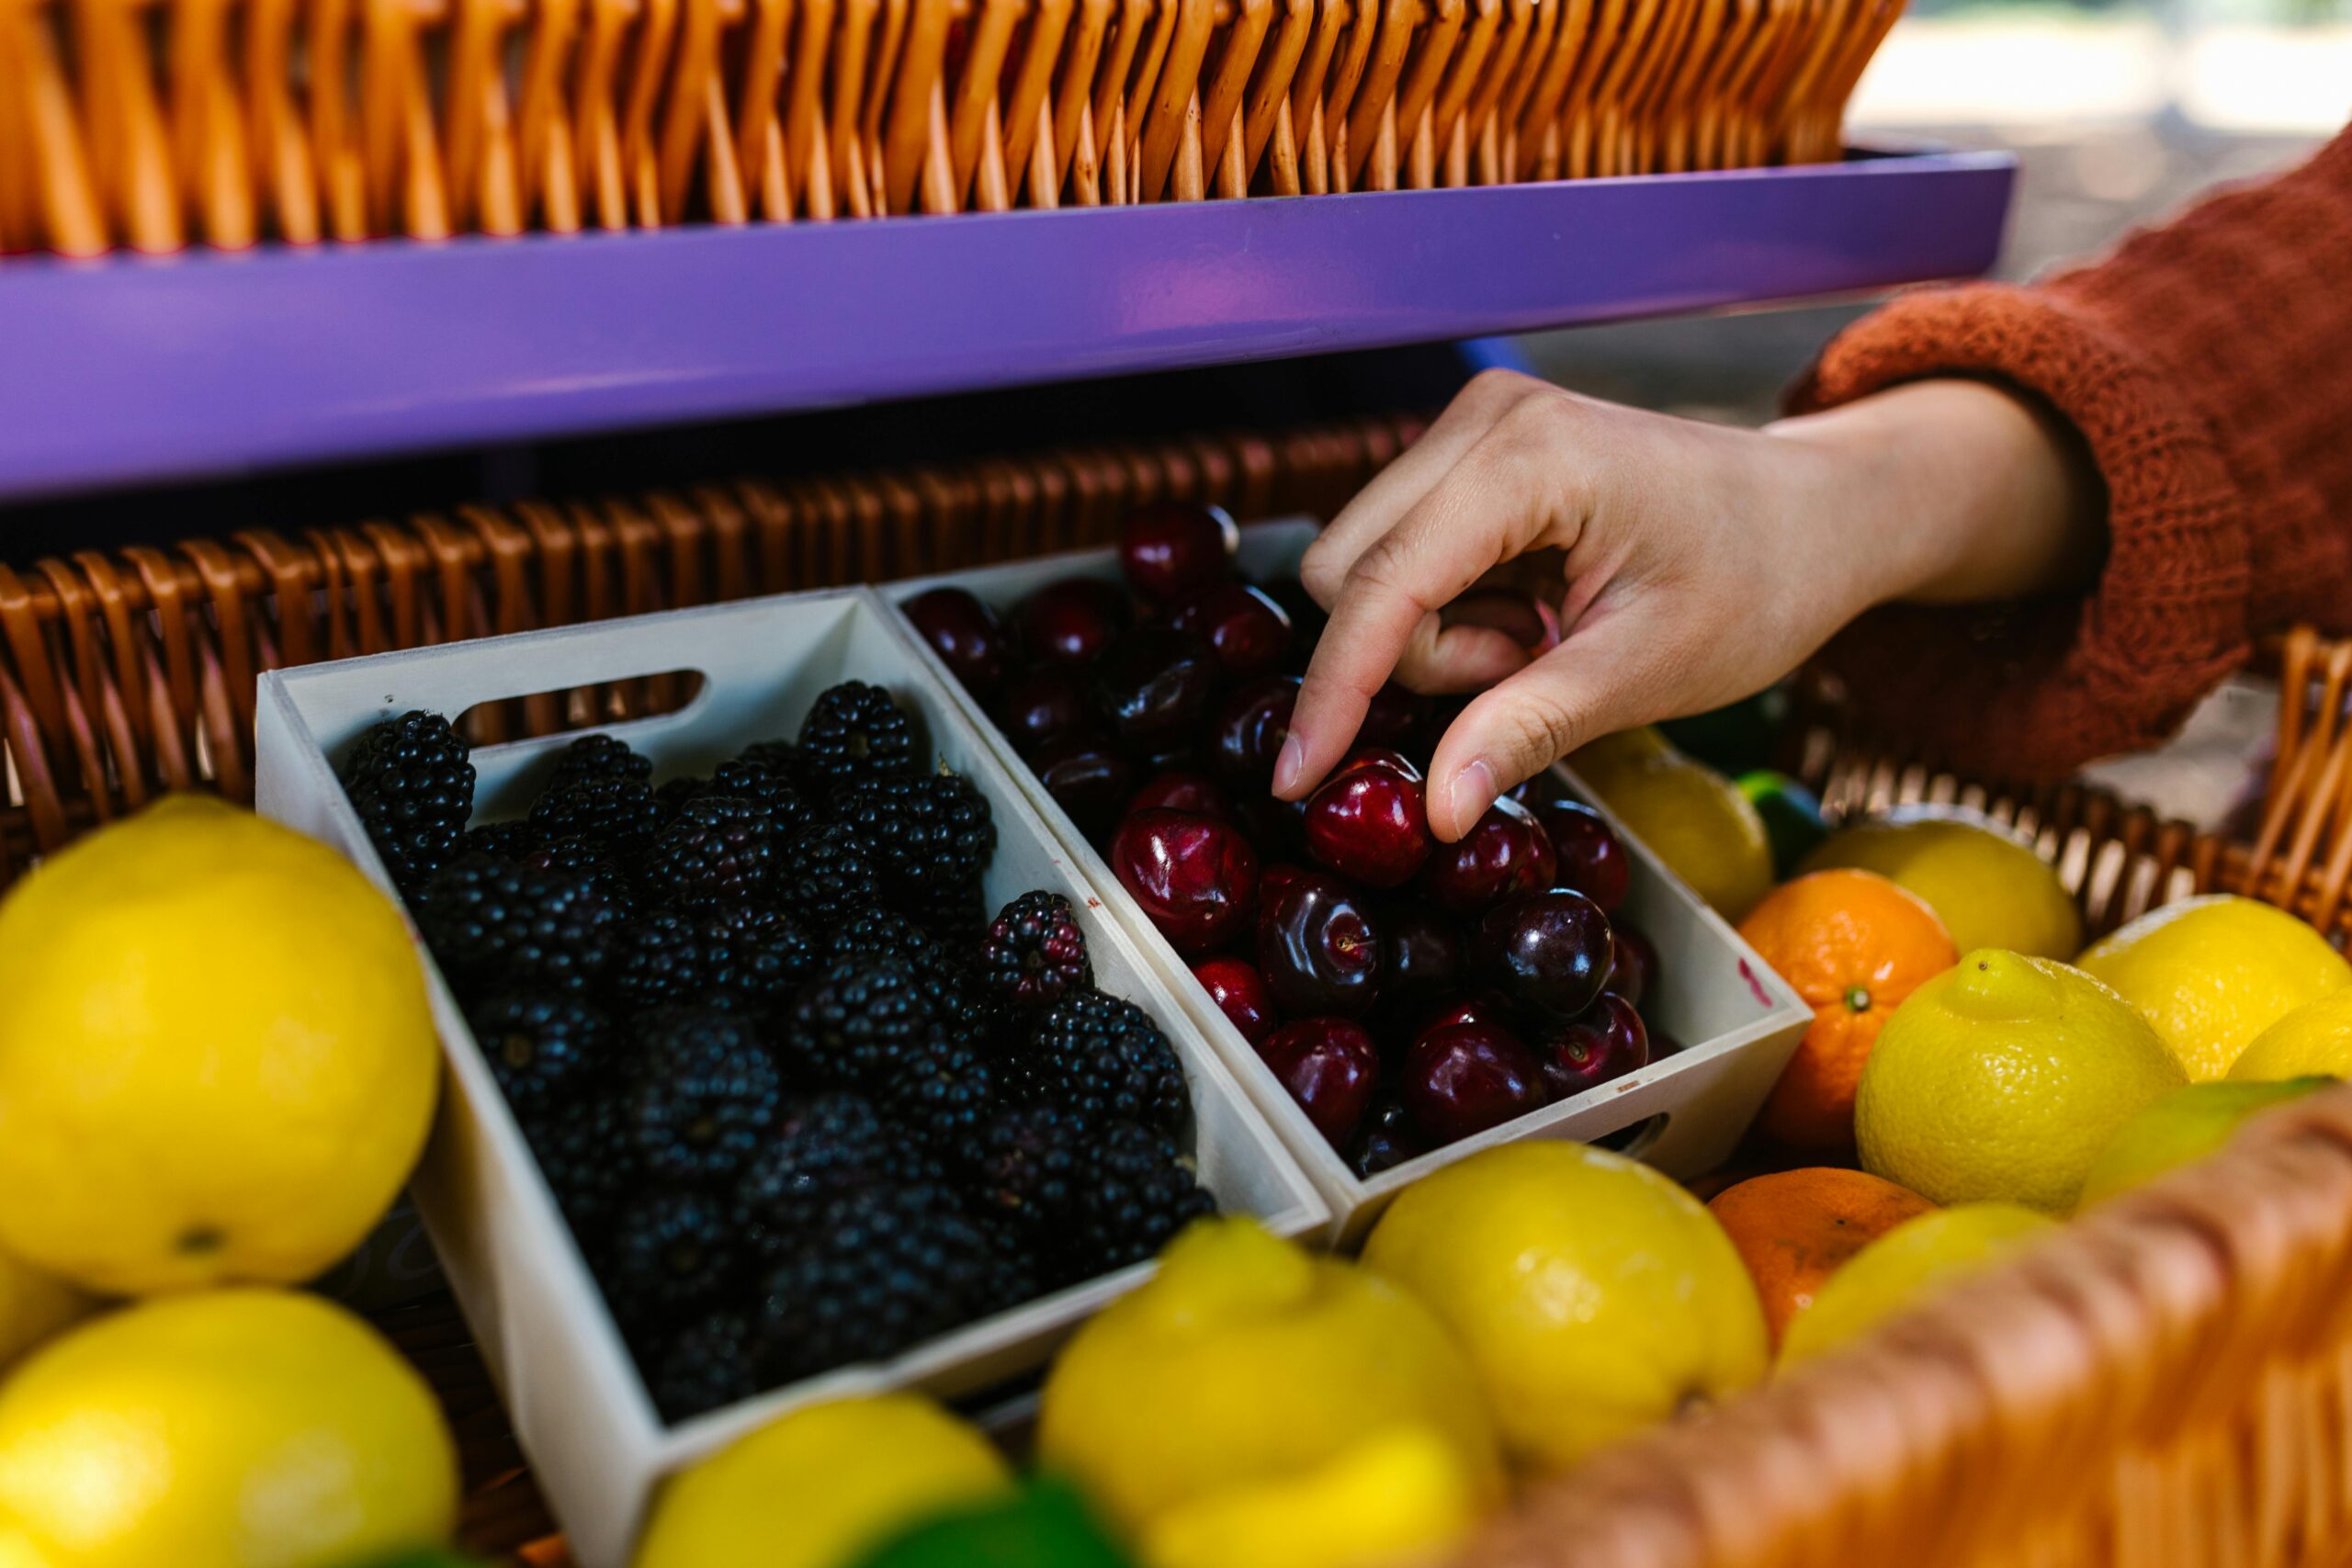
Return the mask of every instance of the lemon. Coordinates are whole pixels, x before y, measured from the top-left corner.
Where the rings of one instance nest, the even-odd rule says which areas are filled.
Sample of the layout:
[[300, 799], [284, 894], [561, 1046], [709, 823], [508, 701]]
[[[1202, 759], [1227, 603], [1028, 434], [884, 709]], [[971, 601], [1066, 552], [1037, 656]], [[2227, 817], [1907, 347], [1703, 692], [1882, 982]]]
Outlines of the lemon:
[[1987, 946], [2059, 961], [2070, 959], [2082, 945], [2081, 912], [2054, 871], [2021, 839], [1981, 814], [1955, 807], [1903, 807], [1841, 829], [1804, 860], [1801, 870], [1857, 869], [1875, 872], [1910, 891], [1935, 909], [1962, 953]]
[[437, 1049], [421, 969], [399, 910], [355, 868], [325, 846], [214, 800], [178, 795], [83, 840], [37, 869], [0, 906], [0, 1243], [34, 1263], [99, 1292], [141, 1292], [240, 1281], [289, 1282], [315, 1276], [351, 1251], [390, 1202], [413, 1165], [428, 1127], [438, 1080]]
[[1648, 847], [1690, 889], [1729, 920], [1736, 922], [1772, 887], [1771, 841], [1757, 807], [1733, 781], [1673, 750], [1654, 730], [1641, 729], [1608, 737], [1575, 752], [1568, 763], [1633, 835]]
[[2315, 1075], [2352, 1079], [2352, 988], [2341, 988], [2295, 1009], [2258, 1033], [2231, 1066], [2227, 1077], [2236, 1081], [2267, 1082]]
[[1480, 1496], [1452, 1445], [1425, 1429], [1408, 1427], [1367, 1438], [1301, 1477], [1221, 1492], [1167, 1511], [1146, 1531], [1140, 1554], [1149, 1568], [1227, 1568], [1241, 1562], [1255, 1568], [1374, 1568], [1379, 1564], [1430, 1562], [1468, 1535], [1480, 1516]]
[[2245, 1120], [2272, 1106], [2294, 1100], [2337, 1081], [2328, 1077], [2307, 1077], [2278, 1082], [2212, 1082], [2193, 1084], [2157, 1100], [2123, 1126], [2090, 1168], [2077, 1203], [2084, 1207], [2199, 1158], [2223, 1145]]
[[1861, 1075], [1856, 1107], [1857, 1139], [1863, 1168], [1943, 1205], [1998, 1200], [2059, 1214], [2072, 1210], [2090, 1166], [2122, 1125], [2156, 1099], [2188, 1081], [2184, 1070], [2143, 1019], [2105, 986], [2066, 964], [1997, 950], [1978, 950], [1916, 989], [1886, 1022]]
[[961, 1506], [1012, 1494], [1012, 1474], [1002, 1456], [975, 1429], [919, 1395], [893, 1394], [807, 1405], [752, 1432], [670, 1481], [661, 1493], [634, 1559], [635, 1568], [710, 1568], [721, 1564], [758, 1564], [762, 1568], [840, 1568], [908, 1527]]
[[1120, 1526], [1137, 1531], [1176, 1507], [1240, 1487], [1267, 1485], [1312, 1474], [1364, 1439], [1399, 1428], [1429, 1432], [1452, 1453], [1481, 1505], [1498, 1496], [1500, 1477], [1494, 1427], [1465, 1356], [1426, 1307], [1385, 1279], [1337, 1259], [1312, 1256], [1241, 1218], [1197, 1222], [1164, 1251], [1157, 1276], [1080, 1329], [1051, 1370], [1044, 1388], [1037, 1444], [1041, 1463], [1071, 1476]]
[[96, 1300], [71, 1284], [0, 1249], [0, 1371], [44, 1340], [96, 1309]]
[[444, 1541], [456, 1520], [457, 1457], [435, 1400], [421, 1377], [369, 1326], [345, 1310], [313, 1296], [272, 1290], [242, 1289], [170, 1297], [135, 1304], [74, 1329], [31, 1355], [0, 1388], [0, 1539], [12, 1524], [29, 1561], [52, 1568], [327, 1568]]
[[1700, 1201], [1658, 1172], [1613, 1154], [1564, 1142], [1531, 1142], [1486, 1151], [1434, 1173], [1403, 1193], [1380, 1219], [1363, 1248], [1364, 1266], [1396, 1280], [1432, 1306], [1468, 1348], [1513, 1459], [1529, 1471], [1555, 1471], [1630, 1431], [1748, 1386], [1762, 1375], [1768, 1359], [1765, 1317], [1750, 1278], [1729, 1237]]
[[2154, 909], [2082, 953], [2078, 965], [2121, 995], [2145, 1016], [2197, 1081], [2222, 1077], [2254, 1038], [2297, 1009], [2352, 985], [2352, 969], [2311, 926], [2267, 904], [2230, 895], [2209, 895]]
[[1850, 1342], [1939, 1287], [1995, 1260], [2057, 1227], [2049, 1216], [2014, 1203], [1965, 1203], [1916, 1216], [1871, 1242], [1837, 1270], [1791, 1321], [1781, 1346], [1781, 1362], [1787, 1364]]

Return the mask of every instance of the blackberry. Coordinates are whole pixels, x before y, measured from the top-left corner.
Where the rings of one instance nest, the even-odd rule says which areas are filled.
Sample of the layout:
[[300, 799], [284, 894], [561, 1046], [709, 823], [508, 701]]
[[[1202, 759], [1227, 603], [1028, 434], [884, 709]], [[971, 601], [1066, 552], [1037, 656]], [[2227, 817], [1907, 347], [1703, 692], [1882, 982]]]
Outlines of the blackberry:
[[462, 852], [466, 854], [486, 854], [506, 860], [521, 860], [545, 842], [545, 836], [539, 829], [526, 819], [511, 820], [482, 824], [469, 829], [464, 836]]
[[877, 853], [895, 900], [920, 919], [942, 902], [975, 889], [995, 847], [996, 834], [989, 802], [969, 781], [953, 773], [904, 774], [861, 780], [839, 791], [834, 803], [837, 818], [858, 832]]
[[714, 991], [735, 995], [755, 1003], [777, 1002], [788, 998], [813, 976], [820, 964], [816, 947], [790, 915], [774, 907], [752, 905], [705, 911], [697, 925], [708, 965], [707, 981]]
[[1025, 1010], [1046, 1008], [1069, 994], [1091, 988], [1092, 972], [1085, 940], [1069, 899], [1058, 894], [1041, 890], [1026, 893], [1005, 907], [989, 929], [979, 953], [979, 977], [988, 993], [1008, 1008]]
[[975, 879], [957, 887], [944, 889], [922, 904], [916, 912], [919, 922], [936, 941], [965, 954], [976, 952], [990, 922], [982, 883]]
[[906, 916], [895, 910], [876, 908], [858, 913], [833, 928], [826, 942], [826, 956], [831, 960], [895, 957], [903, 959], [919, 967], [930, 967], [948, 961], [932, 936]]
[[1184, 1072], [1171, 1046], [1149, 1016], [1130, 1002], [1089, 988], [1065, 997], [1039, 1016], [1010, 1069], [1008, 1087], [1019, 1096], [1065, 1107], [1091, 1122], [1132, 1121], [1170, 1133], [1182, 1126], [1190, 1110]]
[[698, 789], [698, 795], [734, 797], [749, 803], [779, 835], [790, 833], [812, 819], [811, 810], [792, 778], [756, 762], [738, 758], [721, 764]]
[[915, 1048], [904, 1055], [877, 1091], [882, 1103], [894, 1115], [941, 1148], [952, 1147], [972, 1136], [993, 1104], [993, 1077], [978, 1051], [935, 1026], [932, 1033]]
[[613, 1041], [612, 1024], [603, 1011], [572, 994], [523, 991], [501, 993], [473, 1010], [469, 1021], [474, 1036], [503, 1092], [520, 1118], [532, 1118], [594, 1084], [609, 1064]]
[[703, 1181], [733, 1178], [761, 1146], [779, 1113], [783, 1077], [745, 1017], [714, 1010], [680, 1007], [660, 1010], [640, 1021], [638, 1039], [643, 1052], [631, 1104], [632, 1134], [645, 1166], [657, 1178], [679, 1181]]
[[603, 846], [581, 834], [547, 835], [540, 832], [534, 842], [513, 856], [530, 869], [589, 873], [601, 897], [624, 917], [634, 911], [638, 902], [636, 891], [629, 879]]
[[649, 785], [641, 779], [604, 773], [577, 777], [557, 784], [539, 797], [531, 809], [530, 820], [550, 836], [575, 834], [585, 838], [625, 859], [641, 852], [660, 824], [661, 813]]
[[795, 1066], [819, 1081], [875, 1089], [885, 1085], [939, 1033], [936, 1017], [912, 966], [904, 959], [888, 958], [870, 961], [846, 959], [830, 964], [796, 1001], [784, 1029], [784, 1049]]
[[954, 949], [898, 911], [876, 908], [856, 916], [834, 930], [827, 950], [833, 960], [898, 958], [911, 969], [935, 1019], [966, 1043], [978, 1050], [991, 1045], [997, 1010], [975, 983]]
[[721, 1308], [697, 1317], [656, 1347], [647, 1366], [648, 1389], [663, 1418], [675, 1422], [741, 1402], [763, 1391], [758, 1364], [758, 1337], [750, 1317], [741, 1311]]
[[634, 751], [627, 743], [608, 734], [595, 733], [582, 737], [565, 748], [559, 756], [544, 793], [551, 794], [560, 787], [586, 779], [608, 778], [643, 782], [650, 780], [652, 764], [649, 759]]
[[608, 1095], [577, 1100], [526, 1122], [526, 1138], [559, 1206], [587, 1254], [600, 1253], [613, 1217], [641, 1183], [641, 1169], [630, 1134], [627, 1101]]
[[727, 963], [727, 954], [715, 945], [710, 922], [685, 912], [664, 909], [639, 915], [619, 928], [605, 976], [605, 989], [621, 1008], [631, 1011], [665, 1003], [689, 1001], [703, 995]]
[[690, 776], [678, 776], [667, 781], [653, 792], [659, 820], [664, 825], [675, 820], [686, 804], [709, 793], [707, 781]]
[[687, 802], [676, 818], [658, 833], [645, 857], [642, 874], [650, 890], [684, 907], [699, 908], [744, 902], [764, 893], [775, 858], [774, 828], [751, 802], [732, 797], [707, 795]]
[[828, 929], [880, 902], [882, 873], [875, 852], [854, 829], [836, 823], [817, 823], [804, 829], [788, 841], [779, 861], [773, 885], [779, 900], [805, 923]]
[[989, 1261], [974, 1315], [981, 1316], [1020, 1306], [1045, 1293], [1050, 1273], [1036, 1238], [1014, 1221], [984, 1213], [973, 1216], [989, 1245]]
[[355, 745], [341, 772], [345, 790], [390, 874], [404, 893], [422, 885], [436, 869], [458, 854], [472, 806], [476, 774], [464, 742], [439, 715], [412, 710], [370, 727]]
[[767, 773], [805, 794], [808, 788], [808, 776], [797, 744], [791, 739], [776, 739], [753, 743], [746, 747], [733, 761], [760, 767]]
[[833, 1201], [863, 1189], [937, 1180], [942, 1173], [913, 1138], [878, 1112], [871, 1100], [838, 1090], [786, 1102], [767, 1145], [754, 1156], [736, 1186], [736, 1204], [750, 1245], [770, 1255], [786, 1249], [812, 1228]]
[[764, 1276], [760, 1326], [769, 1364], [788, 1379], [807, 1376], [854, 1362], [878, 1359], [965, 1323], [985, 1307], [995, 1280], [987, 1234], [944, 1187], [924, 1185], [865, 1190], [842, 1200]]
[[686, 1188], [650, 1191], [628, 1203], [614, 1220], [608, 1263], [602, 1282], [616, 1315], [635, 1325], [673, 1322], [712, 1306], [738, 1276], [740, 1260], [724, 1205], [707, 1195]]
[[436, 959], [452, 974], [463, 993], [486, 984], [577, 989], [592, 981], [608, 959], [619, 914], [597, 891], [592, 873], [540, 870], [485, 856], [469, 855], [446, 864], [428, 880], [418, 900], [417, 921]]
[[798, 761], [812, 787], [823, 795], [862, 780], [913, 772], [919, 765], [918, 749], [910, 718], [883, 688], [851, 680], [820, 694], [803, 723], [798, 739]]
[[1102, 1128], [1089, 1147], [1070, 1225], [1064, 1235], [1064, 1258], [1075, 1279], [1120, 1269], [1150, 1258], [1189, 1222], [1216, 1211], [1214, 1195], [1199, 1185], [1195, 1172], [1172, 1140], [1156, 1130], [1127, 1122], [1114, 1122]]
[[1030, 1233], [1043, 1232], [1064, 1222], [1073, 1211], [1085, 1164], [1084, 1130], [1076, 1118], [1051, 1106], [1029, 1105], [1001, 1109], [985, 1120], [957, 1149], [967, 1191], [980, 1213], [1005, 1217]]

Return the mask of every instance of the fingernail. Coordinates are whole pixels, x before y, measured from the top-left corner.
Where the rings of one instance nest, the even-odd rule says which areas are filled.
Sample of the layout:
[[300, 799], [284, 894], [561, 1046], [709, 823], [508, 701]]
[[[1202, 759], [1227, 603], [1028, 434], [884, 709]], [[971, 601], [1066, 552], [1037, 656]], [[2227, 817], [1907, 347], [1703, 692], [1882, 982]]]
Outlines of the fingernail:
[[1475, 760], [1461, 770], [1451, 786], [1449, 798], [1456, 821], [1465, 830], [1492, 805], [1498, 794], [1493, 769], [1484, 760]]
[[1273, 772], [1273, 789], [1277, 795], [1285, 794], [1296, 785], [1303, 776], [1305, 765], [1305, 748], [1301, 738], [1294, 733], [1286, 739], [1279, 754]]

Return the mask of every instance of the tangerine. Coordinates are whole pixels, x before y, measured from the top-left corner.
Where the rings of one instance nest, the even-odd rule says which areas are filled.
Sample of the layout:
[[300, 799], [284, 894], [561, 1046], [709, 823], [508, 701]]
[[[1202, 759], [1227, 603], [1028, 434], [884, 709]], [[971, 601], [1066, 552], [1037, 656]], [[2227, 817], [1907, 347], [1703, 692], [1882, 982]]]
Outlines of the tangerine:
[[1824, 1282], [1863, 1247], [1905, 1221], [1934, 1210], [1934, 1204], [1906, 1189], [1861, 1171], [1840, 1168], [1806, 1168], [1751, 1178], [1720, 1191], [1707, 1206], [1731, 1239], [1756, 1284], [1775, 1353], [1790, 1319], [1811, 1303]]

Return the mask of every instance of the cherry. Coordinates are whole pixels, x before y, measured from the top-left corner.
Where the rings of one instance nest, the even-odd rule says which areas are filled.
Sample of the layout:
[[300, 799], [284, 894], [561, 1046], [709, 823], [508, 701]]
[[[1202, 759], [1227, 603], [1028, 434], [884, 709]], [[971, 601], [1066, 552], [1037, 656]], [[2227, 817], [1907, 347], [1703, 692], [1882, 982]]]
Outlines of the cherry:
[[1260, 916], [1293, 885], [1306, 878], [1322, 874], [1313, 869], [1287, 861], [1270, 863], [1263, 867], [1260, 881]]
[[1304, 826], [1306, 807], [1305, 801], [1283, 801], [1269, 795], [1244, 791], [1235, 804], [1236, 820], [1255, 844], [1268, 854], [1297, 855], [1305, 850]]
[[1288, 614], [1294, 629], [1293, 646], [1295, 657], [1302, 659], [1320, 637], [1329, 618], [1323, 607], [1314, 600], [1298, 579], [1293, 577], [1263, 581], [1259, 587]]
[[1621, 839], [1600, 814], [1581, 802], [1557, 798], [1536, 806], [1535, 812], [1552, 840], [1557, 866], [1555, 884], [1585, 894], [1605, 911], [1613, 911], [1625, 897], [1630, 885], [1631, 859]]
[[1414, 1004], [1458, 990], [1464, 967], [1461, 941], [1453, 922], [1415, 902], [1397, 900], [1382, 907], [1375, 914], [1382, 939], [1380, 1000]]
[[1614, 943], [1612, 970], [1606, 989], [1638, 1009], [1655, 987], [1658, 959], [1655, 946], [1645, 935], [1622, 919], [1612, 918], [1611, 926]]
[[1659, 1060], [1687, 1049], [1682, 1043], [1666, 1032], [1654, 1029], [1648, 1029], [1647, 1033], [1651, 1060]]
[[1497, 1024], [1473, 1022], [1445, 1024], [1426, 1032], [1411, 1043], [1402, 1073], [1402, 1099], [1415, 1126], [1434, 1145], [1449, 1144], [1497, 1126], [1546, 1102], [1539, 1061], [1513, 1033]]
[[1165, 808], [1207, 816], [1227, 823], [1233, 818], [1230, 805], [1222, 787], [1204, 774], [1188, 770], [1173, 769], [1157, 774], [1133, 795], [1127, 806], [1128, 812], [1152, 808]]
[[1237, 581], [1210, 584], [1172, 608], [1166, 624], [1204, 637], [1210, 644], [1226, 676], [1237, 678], [1270, 671], [1281, 662], [1291, 641], [1292, 628], [1288, 615], [1261, 591]]
[[1324, 873], [1309, 872], [1286, 880], [1277, 895], [1261, 898], [1256, 931], [1258, 967], [1278, 1008], [1287, 1016], [1330, 1013], [1355, 1016], [1366, 1012], [1374, 999], [1381, 971], [1381, 937], [1366, 901], [1340, 880]]
[[1426, 1147], [1401, 1101], [1392, 1098], [1377, 1099], [1362, 1127], [1349, 1160], [1358, 1178], [1367, 1179], [1425, 1153]]
[[1597, 904], [1580, 893], [1561, 889], [1521, 897], [1491, 908], [1479, 921], [1473, 939], [1474, 963], [1484, 980], [1521, 1009], [1554, 1019], [1569, 1020], [1592, 1004], [1613, 966], [1613, 942], [1608, 920]]
[[1238, 786], [1262, 793], [1271, 788], [1272, 769], [1285, 738], [1301, 685], [1298, 675], [1267, 674], [1236, 687], [1219, 705], [1208, 730], [1207, 747], [1212, 766]]
[[1134, 788], [1134, 773], [1130, 763], [1101, 738], [1080, 732], [1048, 740], [1030, 753], [1029, 761], [1044, 788], [1090, 839], [1108, 829], [1118, 819]]
[[1033, 659], [1040, 661], [1087, 664], [1103, 656], [1127, 625], [1129, 616], [1127, 603], [1114, 584], [1092, 579], [1070, 578], [1051, 582], [1031, 593], [1015, 611], [1022, 641]]
[[1109, 860], [1121, 884], [1136, 898], [1158, 929], [1182, 953], [1205, 953], [1222, 946], [1245, 926], [1257, 895], [1258, 869], [1254, 851], [1231, 827], [1203, 816], [1156, 808], [1133, 813], [1117, 828]]
[[1192, 974], [1246, 1041], [1255, 1045], [1272, 1031], [1276, 1021], [1273, 1003], [1263, 978], [1249, 962], [1232, 955], [1206, 959], [1193, 965]]
[[1456, 1023], [1474, 1023], [1510, 1030], [1510, 1010], [1507, 1003], [1492, 994], [1456, 995], [1430, 1008], [1413, 1029], [1412, 1037], [1416, 1038], [1437, 1028]]
[[995, 612], [965, 589], [944, 587], [928, 591], [904, 606], [910, 620], [967, 690], [984, 699], [1004, 680], [1011, 642]]
[[1586, 1013], [1568, 1022], [1551, 1025], [1539, 1032], [1533, 1043], [1544, 1079], [1554, 1100], [1562, 1100], [1623, 1076], [1647, 1065], [1651, 1055], [1645, 1026], [1633, 1006], [1619, 996], [1603, 991]]
[[1141, 597], [1158, 604], [1170, 604], [1231, 573], [1231, 559], [1238, 545], [1238, 529], [1223, 508], [1194, 502], [1165, 501], [1132, 509], [1120, 525], [1119, 558], [1127, 581]]
[[1375, 749], [1355, 751], [1308, 798], [1304, 829], [1309, 852], [1324, 865], [1374, 887], [1395, 887], [1413, 877], [1430, 852], [1422, 778], [1418, 769], [1397, 753]]
[[1392, 682], [1380, 688], [1372, 697], [1355, 739], [1359, 747], [1398, 749], [1411, 746], [1428, 720], [1433, 705], [1430, 699]]
[[1215, 653], [1203, 638], [1166, 626], [1146, 626], [1124, 639], [1095, 665], [1091, 683], [1095, 704], [1121, 740], [1148, 753], [1187, 741], [1214, 697], [1218, 674]]
[[1308, 1017], [1282, 1026], [1256, 1046], [1259, 1054], [1324, 1137], [1337, 1148], [1345, 1148], [1368, 1111], [1378, 1077], [1379, 1056], [1372, 1039], [1360, 1024], [1343, 1018]]
[[1027, 758], [1045, 743], [1076, 732], [1089, 722], [1090, 713], [1083, 681], [1070, 667], [1048, 664], [1012, 673], [999, 693], [993, 707], [998, 724], [1017, 751]]
[[1417, 885], [1430, 900], [1453, 914], [1472, 919], [1506, 897], [1545, 889], [1553, 884], [1556, 862], [1548, 835], [1529, 808], [1507, 796], [1498, 799], [1458, 842], [1435, 846]]

